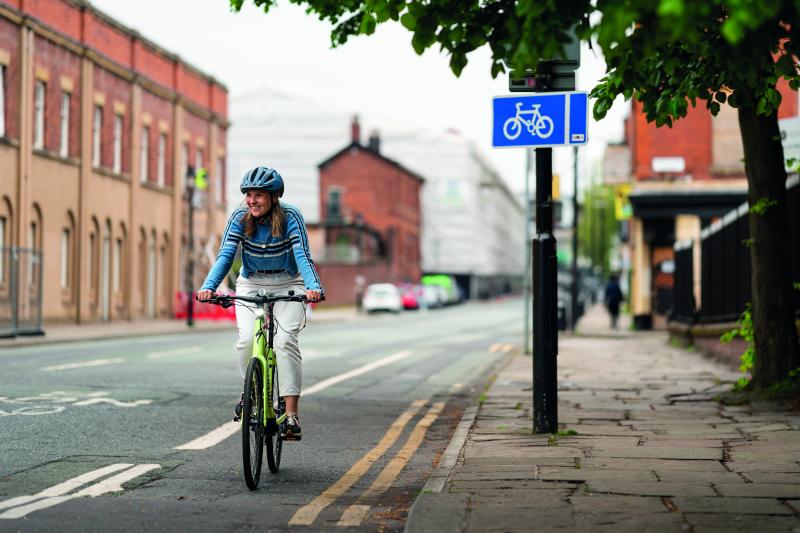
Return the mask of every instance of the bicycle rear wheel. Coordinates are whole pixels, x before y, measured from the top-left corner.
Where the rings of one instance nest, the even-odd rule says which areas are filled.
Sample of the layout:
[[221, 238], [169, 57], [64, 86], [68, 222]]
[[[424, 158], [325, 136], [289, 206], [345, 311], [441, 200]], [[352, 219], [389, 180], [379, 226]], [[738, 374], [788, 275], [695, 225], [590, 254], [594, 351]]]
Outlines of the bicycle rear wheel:
[[277, 366], [272, 368], [272, 380], [267, 395], [267, 400], [274, 408], [276, 419], [269, 420], [266, 435], [266, 439], [267, 461], [269, 469], [272, 473], [277, 473], [279, 469], [281, 460], [283, 439], [282, 441], [280, 434], [280, 428], [276, 421], [285, 410], [285, 404], [278, 396], [278, 385]]
[[255, 490], [259, 484], [263, 455], [264, 436], [263, 413], [263, 380], [261, 363], [254, 358], [250, 361], [247, 372], [244, 389], [244, 402], [242, 412], [242, 441], [243, 463], [246, 484], [250, 490]]

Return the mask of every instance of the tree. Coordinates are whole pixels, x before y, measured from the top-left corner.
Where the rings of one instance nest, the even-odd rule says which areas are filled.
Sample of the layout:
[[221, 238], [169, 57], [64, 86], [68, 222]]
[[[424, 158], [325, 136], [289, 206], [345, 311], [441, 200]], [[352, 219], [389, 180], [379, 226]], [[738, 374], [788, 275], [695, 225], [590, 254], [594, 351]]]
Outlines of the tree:
[[614, 245], [613, 238], [619, 227], [614, 210], [614, 189], [603, 185], [594, 185], [585, 191], [579, 219], [578, 240], [580, 251], [579, 255], [588, 258], [593, 266], [599, 268], [605, 278], [610, 272], [610, 258], [612, 249]]
[[[648, 120], [659, 126], [670, 126], [700, 101], [715, 115], [725, 103], [738, 110], [749, 189], [753, 300], [756, 359], [753, 384], [761, 388], [781, 380], [800, 365], [800, 351], [796, 329], [789, 267], [782, 254], [788, 239], [786, 176], [777, 118], [781, 98], [775, 84], [784, 77], [796, 91], [800, 83], [796, 59], [800, 36], [800, 6], [791, 0], [707, 0], [699, 3], [682, 0], [576, 0], [569, 2], [547, 0], [289, 0], [332, 24], [332, 45], [342, 45], [352, 36], [373, 34], [378, 24], [396, 20], [413, 33], [412, 46], [418, 54], [436, 44], [449, 55], [451, 70], [458, 76], [468, 62], [468, 53], [487, 44], [492, 52], [491, 74], [495, 76], [509, 69], [535, 69], [540, 59], [560, 56], [572, 28], [581, 40], [597, 43], [607, 60], [608, 73], [593, 90], [595, 119], [603, 118], [618, 95], [639, 100]], [[250, 0], [268, 12], [277, 0]], [[245, 0], [230, 0], [233, 10], [240, 10]]]

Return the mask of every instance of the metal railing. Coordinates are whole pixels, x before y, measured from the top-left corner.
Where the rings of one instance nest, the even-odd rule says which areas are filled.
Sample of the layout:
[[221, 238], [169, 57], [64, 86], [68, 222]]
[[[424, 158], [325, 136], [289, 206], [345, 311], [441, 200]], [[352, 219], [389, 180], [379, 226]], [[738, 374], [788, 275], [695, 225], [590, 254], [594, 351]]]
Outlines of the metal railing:
[[0, 337], [9, 337], [19, 335], [33, 335], [42, 334], [43, 276], [43, 256], [40, 250], [12, 246], [8, 247], [0, 247]]
[[[736, 321], [752, 299], [749, 217], [749, 204], [744, 203], [701, 232], [700, 241], [700, 306], [694, 300], [693, 241], [675, 243], [675, 304], [672, 320], [690, 324], [695, 322], [712, 323]], [[800, 178], [795, 174], [787, 182], [789, 229], [786, 247], [793, 282], [800, 282]], [[793, 296], [796, 313], [800, 313], [800, 291], [795, 290]]]

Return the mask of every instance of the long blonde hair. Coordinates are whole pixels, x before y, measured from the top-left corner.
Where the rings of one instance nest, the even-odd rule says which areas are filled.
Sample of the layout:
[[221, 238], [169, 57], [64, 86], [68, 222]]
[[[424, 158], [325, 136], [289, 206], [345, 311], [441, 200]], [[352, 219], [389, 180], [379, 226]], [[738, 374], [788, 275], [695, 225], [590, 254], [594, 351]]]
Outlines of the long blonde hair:
[[[269, 217], [271, 225], [271, 235], [274, 237], [279, 237], [283, 235], [283, 230], [285, 219], [285, 212], [279, 201], [272, 195], [273, 205], [269, 213], [264, 217]], [[255, 231], [259, 220], [248, 211], [243, 218], [245, 237], [252, 237]]]

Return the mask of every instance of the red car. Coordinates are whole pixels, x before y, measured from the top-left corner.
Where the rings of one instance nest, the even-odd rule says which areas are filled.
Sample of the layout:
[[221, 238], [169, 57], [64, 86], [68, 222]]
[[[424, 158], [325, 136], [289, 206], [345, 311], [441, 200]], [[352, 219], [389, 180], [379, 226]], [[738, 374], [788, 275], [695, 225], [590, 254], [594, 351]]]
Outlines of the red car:
[[399, 284], [397, 286], [400, 291], [402, 304], [404, 309], [409, 310], [419, 309], [419, 303], [418, 296], [415, 292], [413, 286], [409, 284]]

